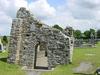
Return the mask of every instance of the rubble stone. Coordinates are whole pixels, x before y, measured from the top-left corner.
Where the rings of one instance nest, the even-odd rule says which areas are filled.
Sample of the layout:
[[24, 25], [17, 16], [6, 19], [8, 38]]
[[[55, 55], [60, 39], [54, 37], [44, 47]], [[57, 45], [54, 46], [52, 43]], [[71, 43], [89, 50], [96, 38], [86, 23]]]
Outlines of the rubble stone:
[[34, 61], [36, 58], [35, 59], [36, 47], [39, 43], [41, 51], [42, 50], [45, 50], [48, 60], [48, 68], [50, 69], [54, 67], [59, 64], [68, 64], [70, 62], [70, 58], [73, 58], [69, 55], [72, 53], [69, 53], [74, 50], [72, 50], [70, 51], [70, 44], [69, 40], [70, 42], [70, 37], [66, 35], [66, 34], [62, 32], [57, 29], [52, 28], [46, 25], [35, 19], [29, 11], [24, 8], [20, 8], [17, 13], [16, 19], [13, 19], [12, 24], [11, 34], [10, 39], [9, 49], [9, 53], [8, 62], [10, 63], [19, 64], [19, 65], [27, 67], [27, 69], [34, 69], [34, 65], [35, 61]]

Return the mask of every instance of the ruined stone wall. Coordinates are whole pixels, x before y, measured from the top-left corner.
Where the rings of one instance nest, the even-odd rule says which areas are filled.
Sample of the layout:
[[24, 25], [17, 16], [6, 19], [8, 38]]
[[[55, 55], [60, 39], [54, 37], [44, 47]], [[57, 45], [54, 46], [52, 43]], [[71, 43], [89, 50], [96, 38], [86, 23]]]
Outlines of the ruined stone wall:
[[73, 56], [74, 44], [74, 39], [73, 32], [73, 28], [71, 27], [66, 27], [63, 33], [68, 36], [69, 40], [69, 45], [68, 43], [69, 49], [68, 47], [69, 51], [69, 62], [72, 63], [73, 58], [72, 60]]
[[34, 33], [30, 33], [30, 25], [32, 24], [33, 18], [31, 18], [31, 16], [29, 12], [24, 8], [21, 8], [17, 13], [16, 19], [13, 19], [12, 24], [11, 34], [10, 38], [9, 49], [9, 53], [8, 62], [11, 63], [19, 64], [23, 66], [29, 66], [31, 65], [32, 67], [33, 63], [34, 53], [34, 48], [32, 44], [32, 42], [33, 44], [32, 39], [35, 40], [32, 38], [35, 38], [31, 35]]
[[18, 47], [18, 41], [20, 37], [21, 32], [20, 29], [22, 24], [22, 20], [20, 19], [13, 19], [12, 24], [11, 34], [9, 46], [9, 58], [8, 56], [9, 60], [7, 60], [11, 63], [15, 63], [15, 61], [17, 57], [16, 55]]
[[59, 64], [65, 64], [69, 63], [69, 58], [68, 57], [69, 53], [69, 49], [67, 48], [69, 48], [68, 43], [69, 45], [69, 41], [68, 38], [64, 37], [62, 34], [62, 32], [56, 29], [52, 29], [51, 27], [51, 29], [49, 28], [47, 29], [43, 28], [43, 32], [45, 32], [42, 34], [45, 34], [47, 41], [47, 53], [49, 65], [49, 67], [54, 67]]
[[17, 13], [17, 18], [13, 20], [12, 25], [11, 35], [10, 40], [9, 49], [9, 53], [8, 62], [10, 63], [14, 63], [18, 64], [22, 66], [24, 66], [29, 69], [33, 69], [34, 68], [34, 64], [36, 47], [40, 42], [41, 46], [41, 50], [43, 50], [45, 49], [46, 53], [47, 51], [48, 63], [48, 68], [50, 69], [54, 67], [59, 64], [68, 64], [70, 60], [69, 57], [70, 59], [70, 50], [69, 43], [70, 45], [69, 41], [70, 41], [68, 37], [66, 36], [68, 35], [66, 35], [60, 31], [56, 29], [48, 27], [48, 26], [46, 27], [39, 21], [34, 18], [25, 8], [21, 8]]

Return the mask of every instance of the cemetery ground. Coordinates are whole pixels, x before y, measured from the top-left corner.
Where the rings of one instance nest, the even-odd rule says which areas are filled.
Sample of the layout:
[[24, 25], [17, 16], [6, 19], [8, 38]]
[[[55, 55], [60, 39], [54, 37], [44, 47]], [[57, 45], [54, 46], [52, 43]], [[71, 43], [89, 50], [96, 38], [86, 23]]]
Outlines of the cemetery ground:
[[42, 75], [83, 75], [81, 74], [74, 74], [73, 72], [73, 68], [77, 67], [77, 65], [78, 67], [81, 62], [91, 62], [94, 66], [95, 68], [94, 69], [95, 71], [97, 67], [100, 67], [100, 41], [96, 46], [95, 48], [75, 48], [74, 51], [73, 60], [72, 64], [66, 65], [61, 65], [57, 67], [52, 71], [48, 72], [43, 72]]
[[7, 52], [0, 53], [0, 75], [25, 75], [25, 72], [21, 70], [19, 66], [18, 65], [10, 64], [7, 63], [7, 58], [8, 52], [6, 51]]
[[[72, 64], [64, 65], [60, 65], [57, 67], [52, 71], [48, 71], [44, 72], [44, 71], [40, 74], [42, 75], [82, 75], [80, 74], [73, 74], [73, 68], [77, 67], [82, 62], [91, 62], [95, 67], [95, 71], [97, 66], [98, 68], [100, 65], [100, 41], [96, 46], [95, 48], [75, 48], [74, 51], [73, 60]], [[26, 75], [24, 71], [22, 71], [20, 67], [17, 65], [12, 64], [8, 64], [6, 60], [8, 52], [7, 54], [7, 51], [3, 53], [0, 53], [0, 75]]]

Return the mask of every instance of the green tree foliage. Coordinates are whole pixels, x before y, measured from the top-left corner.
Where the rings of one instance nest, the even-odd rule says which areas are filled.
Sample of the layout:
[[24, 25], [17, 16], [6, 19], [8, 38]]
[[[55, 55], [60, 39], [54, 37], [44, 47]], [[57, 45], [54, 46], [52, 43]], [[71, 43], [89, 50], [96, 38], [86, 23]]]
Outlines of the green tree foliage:
[[95, 30], [94, 29], [90, 29], [90, 33], [92, 33], [95, 37]]
[[98, 30], [97, 31], [97, 38], [100, 38], [100, 29]]
[[74, 30], [74, 37], [78, 39], [80, 39], [82, 36], [82, 34], [80, 30]]
[[84, 33], [84, 37], [85, 39], [89, 39], [90, 38], [90, 34], [91, 34], [89, 30], [86, 30]]
[[9, 44], [8, 43], [8, 41], [7, 36], [3, 36], [2, 41], [3, 45]]
[[52, 27], [58, 29], [61, 31], [63, 30], [63, 28], [56, 24]]
[[93, 29], [89, 29], [91, 30], [86, 30], [84, 33], [84, 38], [87, 39], [91, 38], [91, 34], [93, 34], [95, 38], [95, 30]]

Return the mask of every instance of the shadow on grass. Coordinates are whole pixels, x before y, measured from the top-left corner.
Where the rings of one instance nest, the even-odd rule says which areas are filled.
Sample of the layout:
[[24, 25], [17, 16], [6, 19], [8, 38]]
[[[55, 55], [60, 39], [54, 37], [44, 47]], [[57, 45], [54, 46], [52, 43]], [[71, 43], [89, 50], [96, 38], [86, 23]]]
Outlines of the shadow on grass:
[[93, 73], [94, 74], [89, 74], [77, 73], [72, 73], [75, 75], [75, 74], [78, 75], [96, 75]]
[[7, 62], [7, 57], [5, 58], [0, 58], [0, 61], [5, 62]]

